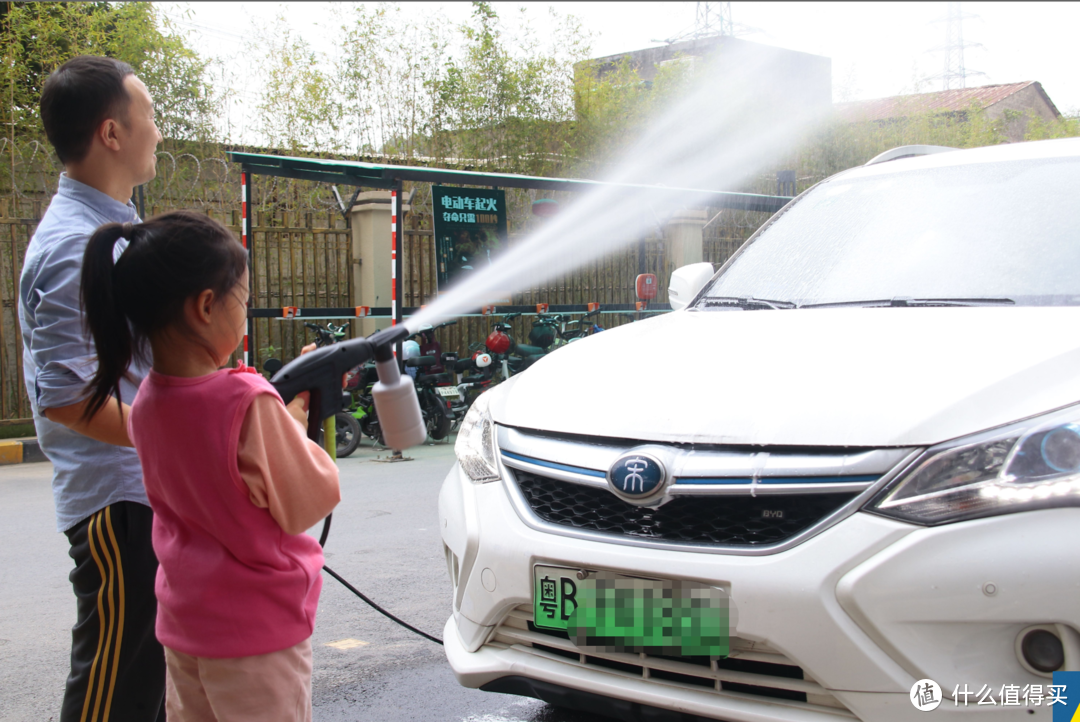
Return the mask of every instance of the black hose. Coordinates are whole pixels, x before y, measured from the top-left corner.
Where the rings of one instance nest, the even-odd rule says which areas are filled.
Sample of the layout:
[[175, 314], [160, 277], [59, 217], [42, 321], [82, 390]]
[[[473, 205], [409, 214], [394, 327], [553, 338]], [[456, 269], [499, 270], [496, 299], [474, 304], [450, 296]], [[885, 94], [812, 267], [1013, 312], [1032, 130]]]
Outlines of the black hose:
[[443, 645], [443, 641], [410, 625], [382, 608], [353, 586], [347, 581], [327, 566], [324, 565], [323, 570], [329, 574], [375, 610], [405, 628], [425, 638], [438, 644]]
[[319, 543], [320, 547], [324, 547], [327, 540], [331, 524], [332, 514], [328, 514], [324, 521], [322, 532], [320, 536]]
[[[354, 587], [346, 580], [324, 564], [323, 569], [343, 585], [375, 610], [407, 629], [415, 633], [441, 645], [443, 641], [412, 626], [383, 609], [369, 598]], [[322, 532], [319, 541], [320, 547], [324, 547], [328, 537], [332, 518], [332, 514], [325, 518]]]
[[[341, 368], [335, 368], [332, 362], [337, 358], [328, 355], [301, 357], [296, 359], [287, 366], [297, 378], [292, 385], [298, 387], [289, 394], [289, 401], [298, 391], [310, 388], [304, 385], [310, 382], [301, 371], [322, 370], [323, 365], [330, 370], [331, 386], [336, 386], [341, 373], [357, 363], [362, 363], [372, 356], [378, 361], [386, 361], [393, 358], [392, 344], [403, 340], [409, 335], [404, 325], [378, 331], [367, 339], [356, 339], [335, 348], [344, 351], [349, 350], [355, 358], [349, 358], [349, 363]], [[441, 640], [414, 627], [381, 608], [334, 571], [324, 565], [323, 569], [371, 607], [388, 618], [411, 631], [441, 645]], [[325, 518], [319, 541], [320, 547], [324, 547], [328, 537], [332, 518], [332, 514]], [[272, 381], [280, 393], [289, 380], [289, 374], [278, 372]], [[318, 442], [317, 425], [309, 424], [308, 436]]]

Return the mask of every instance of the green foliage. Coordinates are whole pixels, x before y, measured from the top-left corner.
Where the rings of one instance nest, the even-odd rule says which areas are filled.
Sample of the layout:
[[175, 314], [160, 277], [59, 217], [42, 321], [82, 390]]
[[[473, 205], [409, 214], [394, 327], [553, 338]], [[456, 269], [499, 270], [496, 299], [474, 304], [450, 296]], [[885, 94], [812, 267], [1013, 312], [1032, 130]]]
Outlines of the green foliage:
[[510, 170], [533, 173], [551, 173], [560, 171], [572, 130], [567, 125], [574, 117], [572, 86], [573, 63], [587, 56], [587, 41], [577, 21], [571, 18], [561, 18], [556, 26], [562, 28], [552, 40], [552, 47], [546, 51], [523, 18], [521, 35], [516, 38], [508, 37], [500, 27], [496, 14], [488, 3], [475, 2], [471, 21], [461, 27], [463, 48], [459, 58], [451, 60], [441, 84], [437, 112], [443, 132], [442, 140], [453, 156], [484, 160]]
[[1037, 117], [1029, 119], [1026, 129], [1025, 140], [1040, 140], [1073, 137], [1080, 137], [1080, 116], [1062, 116], [1052, 121], [1047, 121]]
[[[508, 33], [492, 4], [474, 1], [471, 18], [456, 28], [438, 14], [412, 12], [408, 6], [357, 4], [339, 6], [326, 41], [331, 55], [309, 45], [282, 19], [257, 28], [246, 54], [261, 58], [253, 123], [267, 146], [292, 154], [328, 154], [393, 157], [408, 163], [473, 167], [540, 175], [603, 176], [659, 116], [700, 80], [700, 69], [693, 59], [662, 64], [652, 82], [644, 83], [627, 58], [611, 63], [588, 62], [589, 36], [573, 16], [554, 14], [556, 33], [540, 40], [522, 15], [518, 33]], [[170, 160], [191, 152], [220, 161], [220, 148], [208, 149], [204, 143], [231, 140], [224, 102], [233, 92], [220, 67], [199, 56], [165, 16], [147, 2], [2, 3], [0, 21], [5, 38], [2, 93], [21, 148], [29, 148], [42, 137], [36, 102], [47, 74], [75, 54], [95, 52], [130, 62], [154, 96]], [[811, 182], [860, 163], [893, 146], [921, 143], [966, 147], [1001, 143], [1020, 132], [1026, 140], [1080, 136], [1080, 119], [1071, 116], [1052, 121], [1009, 115], [993, 119], [975, 105], [962, 114], [917, 113], [885, 122], [849, 122], [838, 117], [821, 129], [780, 167], [798, 169], [800, 179]], [[184, 187], [190, 179], [163, 164], [159, 186]]]
[[574, 144], [580, 175], [599, 177], [608, 162], [621, 155], [629, 138], [641, 129], [651, 96], [651, 89], [642, 81], [626, 56], [610, 67], [603, 68], [593, 60], [578, 64], [574, 90], [576, 113]]
[[0, 426], [0, 439], [10, 439], [27, 438], [36, 436], [36, 430], [33, 423], [27, 424], [20, 424], [5, 426]]
[[658, 67], [652, 81], [643, 80], [631, 63], [629, 55], [610, 63], [600, 63], [594, 60], [583, 61], [575, 67], [574, 90], [576, 121], [570, 140], [574, 161], [575, 174], [591, 177], [603, 177], [615, 161], [621, 158], [635, 139], [643, 136], [651, 125], [700, 82], [705, 82], [703, 68], [692, 57], [677, 58]]
[[3, 18], [5, 45], [3, 76], [5, 100], [19, 133], [25, 137], [41, 138], [43, 134], [38, 115], [38, 102], [42, 86], [50, 73], [69, 59], [81, 54], [94, 54], [112, 57], [130, 64], [155, 99], [159, 126], [166, 137], [183, 140], [209, 140], [221, 105], [208, 80], [209, 63], [188, 46], [184, 37], [176, 33], [168, 21], [149, 2], [44, 2], [8, 3]]
[[435, 116], [445, 68], [448, 39], [445, 27], [433, 19], [418, 21], [407, 20], [400, 7], [383, 5], [373, 8], [357, 5], [339, 12], [340, 33], [338, 45], [340, 54], [333, 68], [334, 85], [337, 89], [341, 123], [341, 138], [343, 146], [362, 155], [382, 155], [413, 157], [431, 154], [430, 137], [440, 120]]
[[1007, 113], [1002, 117], [991, 119], [983, 108], [973, 104], [967, 111], [953, 113], [921, 112], [882, 121], [852, 121], [842, 117], [836, 117], [824, 127], [817, 131], [799, 151], [797, 158], [788, 160], [788, 167], [797, 168], [800, 179], [799, 190], [840, 171], [863, 164], [880, 153], [899, 146], [923, 144], [962, 148], [980, 147], [1007, 142], [1009, 125], [1018, 119]]
[[257, 37], [248, 47], [249, 53], [267, 56], [260, 100], [257, 106], [257, 126], [273, 147], [285, 150], [293, 154], [339, 151], [337, 110], [331, 78], [322, 67], [317, 55], [304, 39], [293, 33], [284, 17], [279, 16], [274, 24], [260, 27]]
[[409, 13], [394, 5], [354, 5], [338, 10], [336, 35], [330, 40], [337, 51], [333, 60], [312, 52], [302, 41], [293, 39], [282, 20], [254, 43], [267, 58], [260, 90], [259, 127], [273, 147], [301, 153], [334, 151], [365, 156], [382, 155], [429, 163], [478, 164], [526, 173], [557, 173], [562, 169], [571, 140], [574, 113], [573, 64], [588, 55], [587, 39], [575, 19], [556, 15], [559, 30], [545, 48], [526, 22], [516, 37], [505, 33], [493, 8], [479, 1], [469, 21], [456, 29], [437, 16]]

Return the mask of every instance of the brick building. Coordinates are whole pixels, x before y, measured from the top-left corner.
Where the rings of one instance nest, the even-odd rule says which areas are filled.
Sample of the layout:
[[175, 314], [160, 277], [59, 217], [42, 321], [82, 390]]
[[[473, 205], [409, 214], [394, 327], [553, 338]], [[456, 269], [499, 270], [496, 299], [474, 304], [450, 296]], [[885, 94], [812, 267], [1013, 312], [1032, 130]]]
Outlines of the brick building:
[[1061, 115], [1038, 81], [1027, 81], [1017, 83], [982, 86], [835, 104], [841, 118], [850, 122], [886, 122], [900, 118], [923, 114], [965, 115], [973, 106], [982, 108], [990, 120], [1006, 119], [1006, 135], [1010, 143], [1023, 141], [1030, 118], [1052, 121]]

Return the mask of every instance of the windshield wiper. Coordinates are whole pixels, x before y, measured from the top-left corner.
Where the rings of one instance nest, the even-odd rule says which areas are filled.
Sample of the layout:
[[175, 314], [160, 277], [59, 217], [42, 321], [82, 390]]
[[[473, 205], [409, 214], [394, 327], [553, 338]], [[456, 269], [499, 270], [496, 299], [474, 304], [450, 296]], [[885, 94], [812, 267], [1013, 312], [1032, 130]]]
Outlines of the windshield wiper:
[[700, 305], [707, 307], [737, 307], [745, 310], [766, 309], [790, 309], [798, 307], [794, 302], [773, 300], [750, 297], [716, 296], [707, 296], [702, 299]]
[[862, 300], [803, 304], [798, 308], [811, 308], [853, 306], [917, 307], [940, 306], [982, 306], [1015, 305], [1015, 300], [1007, 298], [925, 298], [895, 297], [890, 299]]

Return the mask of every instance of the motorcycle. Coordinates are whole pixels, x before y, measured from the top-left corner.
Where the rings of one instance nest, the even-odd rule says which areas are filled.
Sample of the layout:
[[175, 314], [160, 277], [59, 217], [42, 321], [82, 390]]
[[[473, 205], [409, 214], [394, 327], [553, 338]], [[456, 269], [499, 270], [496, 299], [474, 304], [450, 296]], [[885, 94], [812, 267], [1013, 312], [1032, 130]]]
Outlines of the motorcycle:
[[414, 383], [424, 421], [430, 438], [436, 441], [446, 438], [450, 433], [452, 422], [449, 412], [439, 395], [434, 389], [441, 384], [448, 384], [451, 380], [451, 374], [445, 372], [435, 373], [420, 373], [420, 369], [429, 369], [438, 365], [438, 359], [432, 356], [420, 356], [405, 361], [405, 366], [418, 369]]
[[[583, 325], [584, 321], [596, 315], [600, 311], [595, 311], [579, 321], [567, 321], [564, 316], [556, 314], [540, 314], [534, 321], [528, 336], [528, 344], [516, 342], [511, 334], [512, 328], [509, 322], [522, 314], [510, 314], [494, 324], [492, 331], [484, 342], [484, 348], [492, 353], [502, 368], [504, 378], [522, 372], [544, 356], [571, 341], [593, 332], [601, 327], [594, 325], [591, 329]], [[567, 325], [579, 325], [578, 329], [567, 330]]]
[[[560, 333], [560, 337], [567, 343], [604, 331], [605, 329], [598, 325], [594, 319], [601, 313], [598, 309], [587, 314], [580, 319], [571, 320], [565, 323]], [[566, 326], [577, 327], [567, 329]]]
[[475, 399], [492, 384], [494, 367], [492, 356], [487, 353], [479, 353], [471, 358], [458, 360], [456, 353], [448, 352], [442, 355], [442, 364], [460, 376], [452, 385], [438, 386], [435, 389], [445, 404], [452, 423], [452, 429], [456, 429], [464, 418]]

